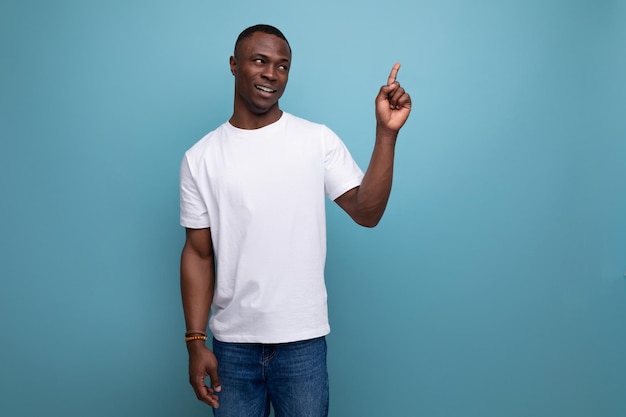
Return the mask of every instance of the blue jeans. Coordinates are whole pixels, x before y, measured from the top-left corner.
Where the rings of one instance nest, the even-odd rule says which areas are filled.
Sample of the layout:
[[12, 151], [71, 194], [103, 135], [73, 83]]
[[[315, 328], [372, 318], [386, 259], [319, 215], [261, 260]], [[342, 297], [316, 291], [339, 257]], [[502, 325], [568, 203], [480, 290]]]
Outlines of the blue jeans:
[[226, 343], [213, 339], [213, 350], [218, 362], [218, 371], [222, 386], [219, 396], [220, 407], [213, 410], [215, 417], [268, 417], [271, 403], [274, 409], [275, 417], [326, 417], [328, 413], [329, 390], [326, 357], [327, 348], [325, 337], [285, 344], [254, 344]]

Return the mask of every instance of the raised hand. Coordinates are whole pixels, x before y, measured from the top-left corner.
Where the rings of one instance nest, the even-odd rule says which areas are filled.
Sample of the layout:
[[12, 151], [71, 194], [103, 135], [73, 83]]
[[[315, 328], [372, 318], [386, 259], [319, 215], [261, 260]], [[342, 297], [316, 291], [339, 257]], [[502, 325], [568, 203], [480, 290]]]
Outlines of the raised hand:
[[376, 105], [376, 119], [379, 128], [384, 128], [397, 133], [407, 120], [411, 110], [411, 99], [408, 93], [402, 88], [397, 80], [397, 74], [400, 68], [400, 63], [396, 63], [393, 67], [388, 77], [387, 84], [381, 87], [375, 101]]

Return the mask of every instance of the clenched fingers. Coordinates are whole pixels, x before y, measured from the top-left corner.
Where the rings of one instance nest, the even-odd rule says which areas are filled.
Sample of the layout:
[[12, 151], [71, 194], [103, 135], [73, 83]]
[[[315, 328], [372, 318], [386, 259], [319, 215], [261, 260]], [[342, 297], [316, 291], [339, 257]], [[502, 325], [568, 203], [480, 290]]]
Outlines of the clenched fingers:
[[215, 408], [219, 408], [219, 399], [214, 390], [206, 385], [203, 377], [197, 378], [192, 381], [191, 382], [192, 387], [198, 399], [199, 400]]

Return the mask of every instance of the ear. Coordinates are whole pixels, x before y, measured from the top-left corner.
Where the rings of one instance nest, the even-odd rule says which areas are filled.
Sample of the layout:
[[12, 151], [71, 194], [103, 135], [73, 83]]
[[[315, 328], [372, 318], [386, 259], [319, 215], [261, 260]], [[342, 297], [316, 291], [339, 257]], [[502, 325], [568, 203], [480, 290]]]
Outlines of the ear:
[[230, 59], [230, 66], [231, 72], [233, 76], [236, 74], [236, 68], [237, 64], [236, 59], [234, 56], [231, 56]]

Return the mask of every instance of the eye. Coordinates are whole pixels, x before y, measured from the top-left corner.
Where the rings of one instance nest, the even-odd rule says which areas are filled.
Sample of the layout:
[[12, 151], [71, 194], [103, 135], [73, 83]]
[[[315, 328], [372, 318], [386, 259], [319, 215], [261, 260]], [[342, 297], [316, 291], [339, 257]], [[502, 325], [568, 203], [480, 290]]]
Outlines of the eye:
[[283, 71], [288, 71], [289, 67], [288, 69], [288, 66], [284, 65], [279, 65], [279, 67], [278, 68]]

